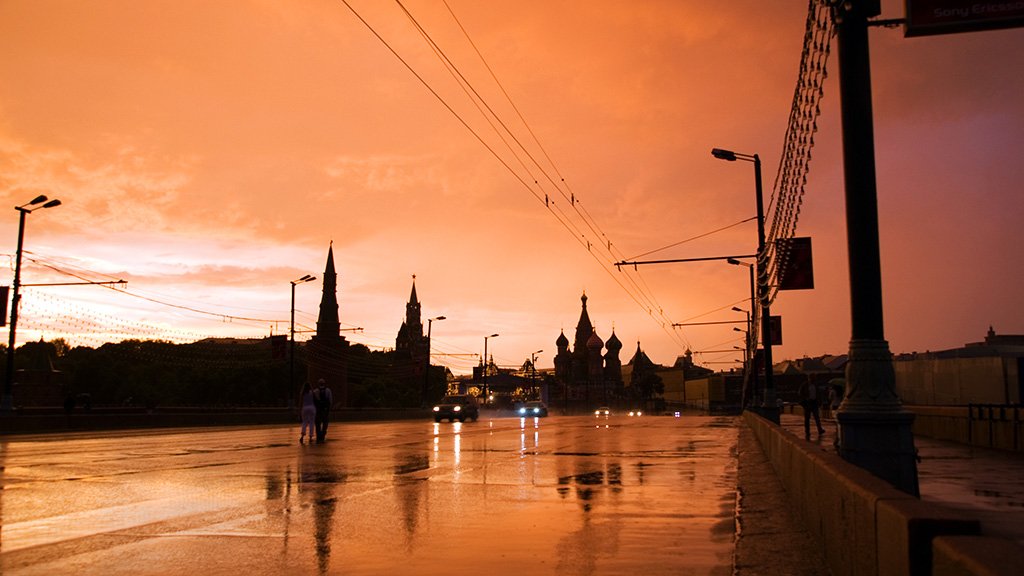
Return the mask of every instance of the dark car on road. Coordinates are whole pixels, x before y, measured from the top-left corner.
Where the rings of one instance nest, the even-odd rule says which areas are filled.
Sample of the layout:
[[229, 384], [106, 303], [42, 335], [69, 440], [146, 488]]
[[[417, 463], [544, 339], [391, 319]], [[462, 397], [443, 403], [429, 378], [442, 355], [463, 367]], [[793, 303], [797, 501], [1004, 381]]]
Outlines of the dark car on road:
[[476, 421], [479, 417], [479, 407], [475, 398], [470, 395], [447, 395], [438, 404], [433, 407], [433, 413], [434, 421], [437, 422], [447, 419], [452, 422], [457, 420], [463, 422], [469, 419]]

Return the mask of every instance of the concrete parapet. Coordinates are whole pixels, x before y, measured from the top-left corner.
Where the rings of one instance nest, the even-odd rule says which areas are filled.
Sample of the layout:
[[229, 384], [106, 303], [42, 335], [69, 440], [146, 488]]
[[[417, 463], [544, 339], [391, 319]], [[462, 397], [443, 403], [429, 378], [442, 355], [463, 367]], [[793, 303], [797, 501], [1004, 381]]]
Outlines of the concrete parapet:
[[885, 575], [916, 574], [925, 575], [932, 574], [932, 543], [934, 538], [940, 535], [977, 535], [981, 533], [980, 521], [973, 519], [965, 518], [961, 512], [956, 512], [914, 499], [905, 498], [893, 500], [879, 500], [877, 511], [877, 534], [880, 574]]
[[834, 575], [864, 575], [881, 576], [901, 574], [928, 575], [931, 570], [931, 541], [934, 536], [945, 534], [979, 534], [981, 524], [975, 520], [958, 518], [955, 513], [934, 505], [927, 505], [863, 469], [803, 441], [772, 423], [749, 412], [744, 417], [757, 438], [810, 533], [816, 537], [829, 568]]
[[933, 576], [1012, 576], [1020, 574], [1019, 562], [1024, 555], [1024, 547], [1012, 541], [1000, 538], [977, 536], [939, 536], [933, 540]]

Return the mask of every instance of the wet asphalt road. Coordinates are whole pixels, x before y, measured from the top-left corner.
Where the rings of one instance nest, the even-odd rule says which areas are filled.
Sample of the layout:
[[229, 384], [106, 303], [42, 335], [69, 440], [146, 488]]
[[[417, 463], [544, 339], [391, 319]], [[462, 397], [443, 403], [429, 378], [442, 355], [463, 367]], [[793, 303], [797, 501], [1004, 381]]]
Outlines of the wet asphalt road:
[[736, 419], [729, 417], [552, 417], [541, 419], [489, 418], [484, 414], [478, 422], [459, 424], [416, 421], [332, 424], [326, 445], [298, 445], [298, 426], [112, 433], [0, 438], [0, 574], [25, 574], [401, 574], [732, 574], [736, 501]]

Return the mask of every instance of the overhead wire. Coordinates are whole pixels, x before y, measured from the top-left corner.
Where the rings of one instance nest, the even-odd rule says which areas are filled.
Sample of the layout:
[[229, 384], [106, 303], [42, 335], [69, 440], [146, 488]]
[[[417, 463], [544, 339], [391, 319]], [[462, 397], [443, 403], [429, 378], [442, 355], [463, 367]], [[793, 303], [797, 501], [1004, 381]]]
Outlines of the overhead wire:
[[[126, 287], [118, 287], [114, 285], [96, 283], [97, 286], [135, 298], [169, 307], [218, 318], [224, 321], [244, 321], [266, 323], [284, 322], [286, 320], [248, 317], [215, 312], [201, 309], [188, 305], [177, 304], [131, 291]], [[25, 259], [61, 274], [76, 278], [85, 282], [93, 283], [93, 280], [81, 274], [65, 270], [34, 253], [23, 251], [30, 256]]]
[[[452, 61], [400, 1], [395, 1], [452, 75], [474, 103], [480, 113], [486, 117], [481, 104], [490, 113], [569, 204], [594, 235], [602, 238], [600, 242], [589, 240], [586, 235], [548, 194], [544, 195], [543, 201], [547, 209], [581, 246], [586, 247], [587, 251], [636, 303], [653, 317], [655, 312], [663, 318], [659, 323], [664, 331], [673, 339], [688, 346], [683, 336], [667, 328], [672, 324], [645, 281], [640, 285], [628, 272], [625, 276], [634, 289], [625, 286], [611, 269], [615, 262], [613, 244], [604, 232], [600, 231], [593, 219], [571, 191], [562, 190], [550, 175], [480, 95]], [[357, 12], [347, 0], [341, 0], [345, 5], [371, 32], [459, 121], [538, 201], [542, 201], [539, 193], [502, 158], [498, 154], [440, 94], [374, 29], [372, 25]], [[501, 89], [548, 160], [557, 172], [557, 168], [513, 102], [475, 45], [450, 6], [445, 5]], [[529, 178], [539, 187], [540, 183], [503, 136], [499, 134], [502, 140], [526, 171]], [[609, 255], [604, 261], [593, 251], [594, 247], [608, 251]], [[489, 125], [497, 132], [496, 124], [488, 118]], [[569, 187], [559, 172], [559, 181]], [[475, 96], [469, 96], [470, 90]]]

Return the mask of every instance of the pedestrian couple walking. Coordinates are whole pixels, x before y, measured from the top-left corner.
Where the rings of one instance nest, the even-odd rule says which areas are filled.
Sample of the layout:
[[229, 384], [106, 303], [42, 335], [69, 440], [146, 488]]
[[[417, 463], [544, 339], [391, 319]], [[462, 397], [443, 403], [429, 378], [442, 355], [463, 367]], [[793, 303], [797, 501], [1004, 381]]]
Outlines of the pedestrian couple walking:
[[326, 387], [325, 379], [319, 379], [315, 389], [308, 382], [304, 383], [301, 394], [301, 413], [302, 423], [300, 433], [300, 444], [304, 443], [308, 432], [310, 442], [314, 442], [314, 433], [316, 443], [321, 443], [325, 441], [330, 415], [330, 410], [333, 403], [332, 391]]

